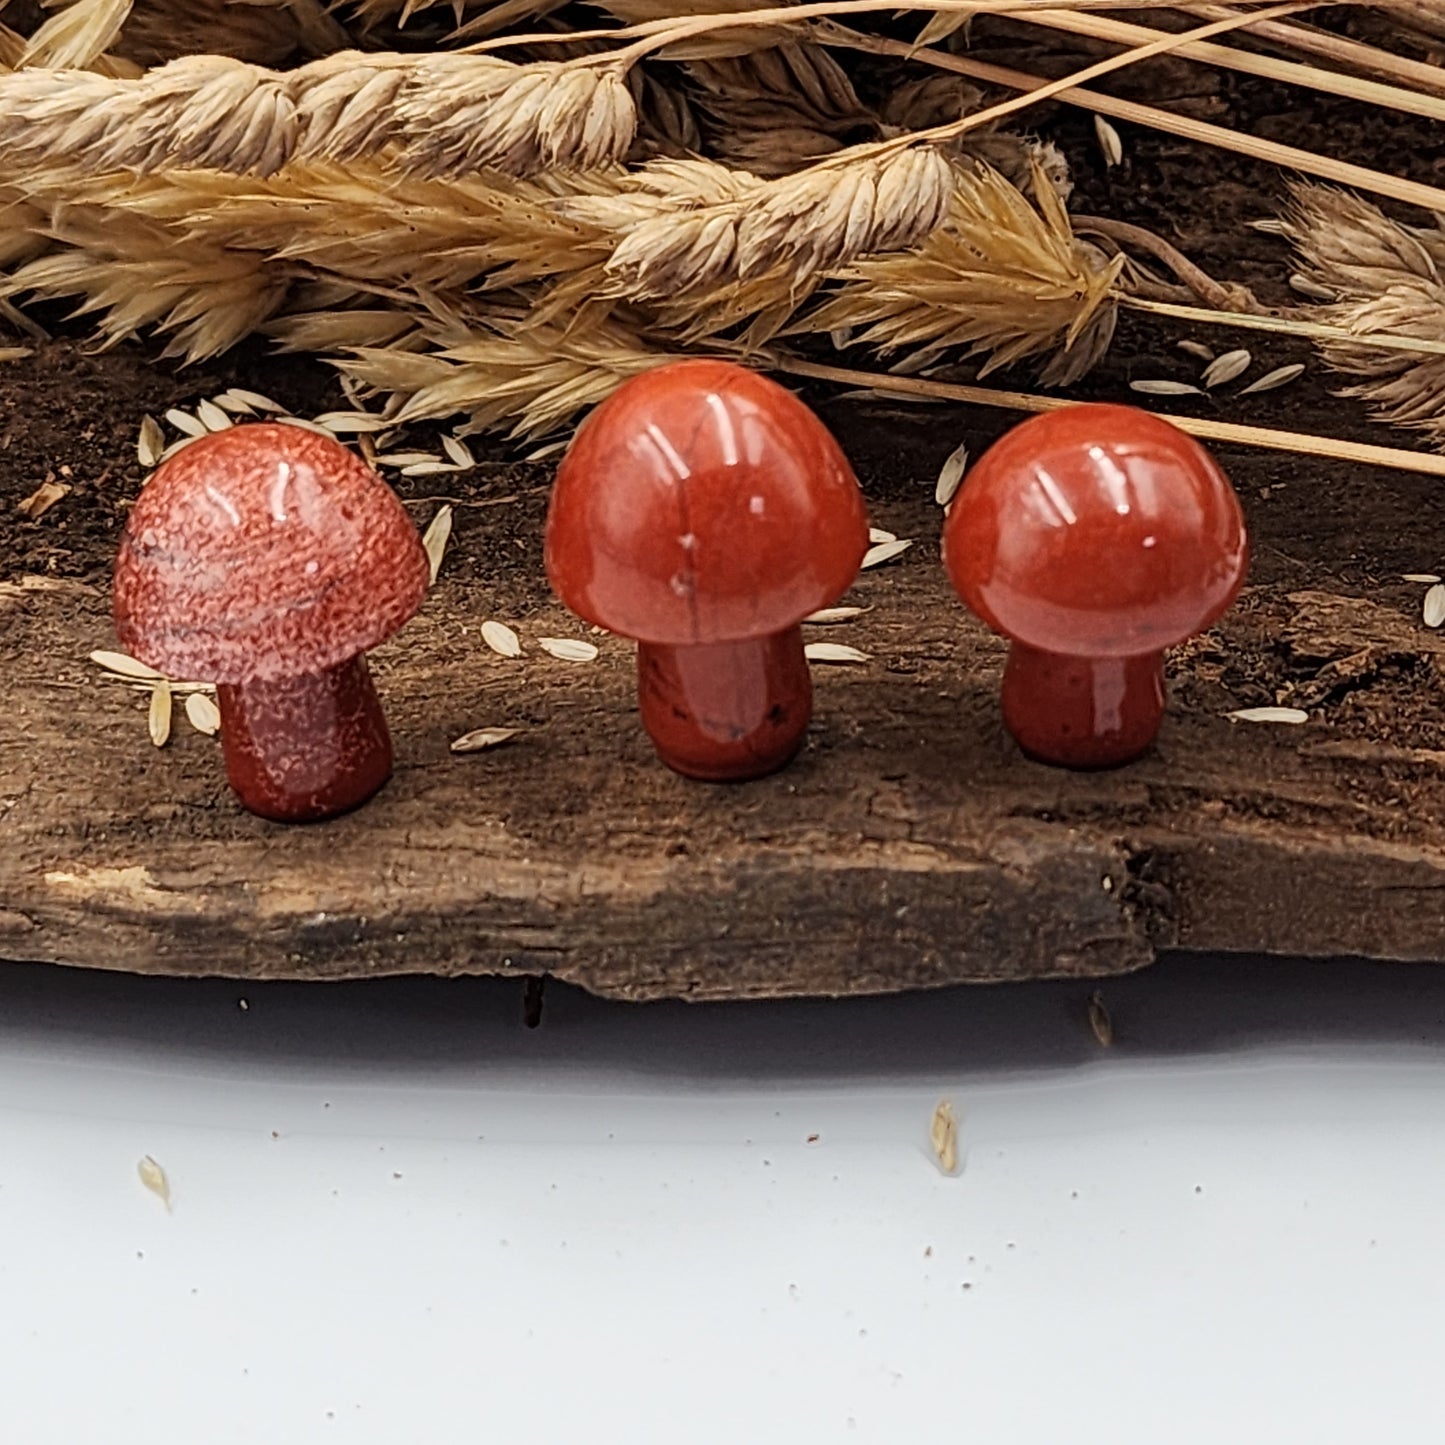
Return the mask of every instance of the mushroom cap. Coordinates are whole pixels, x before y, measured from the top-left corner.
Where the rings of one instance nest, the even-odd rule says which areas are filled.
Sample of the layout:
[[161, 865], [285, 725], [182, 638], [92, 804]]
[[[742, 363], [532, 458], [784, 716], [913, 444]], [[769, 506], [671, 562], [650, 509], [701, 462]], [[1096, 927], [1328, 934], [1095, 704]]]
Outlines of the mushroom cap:
[[723, 361], [693, 360], [664, 365], [631, 379], [591, 414], [578, 431], [557, 474], [546, 527], [546, 568], [555, 592], [575, 614], [619, 634], [655, 644], [704, 644], [762, 636], [786, 629], [842, 594], [852, 584], [868, 544], [867, 516], [854, 474], [837, 443], [813, 413], [791, 393], [755, 372]]
[[1238, 500], [1226, 476], [1205, 449], [1167, 421], [1129, 406], [1078, 405], [1032, 418], [1009, 432], [980, 458], [948, 511], [943, 534], [944, 562], [955, 588], [970, 608], [994, 630], [1037, 649], [1082, 657], [1121, 657], [1160, 651], [1211, 625], [1235, 599], [1247, 567], [1248, 545]]
[[134, 656], [167, 674], [228, 683], [302, 675], [328, 669], [374, 646], [414, 615], [428, 588], [429, 566], [415, 527], [389, 486], [358, 457], [332, 439], [282, 422], [239, 425], [197, 440], [169, 459], [150, 478], [131, 511], [115, 565], [113, 615], [119, 640]]

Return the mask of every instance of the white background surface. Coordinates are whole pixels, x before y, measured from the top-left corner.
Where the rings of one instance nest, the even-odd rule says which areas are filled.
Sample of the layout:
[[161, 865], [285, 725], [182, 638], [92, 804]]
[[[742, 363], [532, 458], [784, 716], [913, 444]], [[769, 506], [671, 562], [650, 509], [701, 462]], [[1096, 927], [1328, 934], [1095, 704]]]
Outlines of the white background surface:
[[[0, 1439], [7, 1445], [287, 1445], [291, 1442], [754, 1445], [837, 1441], [1140, 1442], [1439, 1441], [1445, 1421], [1445, 968], [1178, 962], [1106, 987], [1119, 1045], [1101, 1051], [1084, 1022], [1084, 986], [1048, 985], [832, 1004], [625, 1007], [554, 988], [540, 1030], [521, 1028], [519, 984], [482, 982], [299, 988], [175, 983], [6, 966], [0, 973]], [[942, 1177], [928, 1148], [928, 1118], [945, 1095], [961, 1115], [962, 1172]], [[174, 1212], [139, 1185], [135, 1165], [148, 1152], [168, 1171]]]

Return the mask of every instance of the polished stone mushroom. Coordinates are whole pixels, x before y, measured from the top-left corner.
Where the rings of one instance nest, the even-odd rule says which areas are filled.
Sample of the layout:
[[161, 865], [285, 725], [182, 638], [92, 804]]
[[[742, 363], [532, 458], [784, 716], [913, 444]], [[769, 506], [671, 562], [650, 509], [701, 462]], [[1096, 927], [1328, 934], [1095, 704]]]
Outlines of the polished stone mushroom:
[[752, 371], [723, 361], [692, 360], [664, 365], [631, 379], [587, 418], [561, 464], [551, 500], [546, 535], [546, 571], [559, 598], [582, 618], [638, 642], [639, 704], [643, 723], [664, 763], [683, 775], [714, 781], [756, 778], [784, 766], [801, 746], [811, 715], [811, 684], [799, 624], [806, 615], [834, 601], [852, 584], [868, 544], [868, 520], [855, 477], [839, 446], [815, 415], [789, 391]]
[[1163, 651], [1212, 625], [1232, 603], [1246, 574], [1248, 547], [1241, 509], [1227, 477], [1204, 447], [1162, 418], [1124, 405], [1078, 405], [1038, 416], [1011, 430], [978, 460], [950, 507], [943, 530], [944, 563], [961, 598], [989, 626], [1012, 640], [1001, 695], [1006, 725], [1025, 753], [1038, 760], [1075, 768], [1109, 767], [1128, 762], [1150, 748], [1164, 712]]
[[113, 604], [116, 633], [129, 653], [169, 676], [216, 682], [227, 777], [244, 807], [278, 822], [316, 820], [343, 813], [367, 800], [391, 776], [392, 744], [364, 654], [413, 616], [428, 589], [428, 563], [415, 528], [388, 485], [358, 457], [333, 440], [299, 427], [270, 422], [232, 427], [196, 441], [160, 465], [130, 512], [115, 566]]

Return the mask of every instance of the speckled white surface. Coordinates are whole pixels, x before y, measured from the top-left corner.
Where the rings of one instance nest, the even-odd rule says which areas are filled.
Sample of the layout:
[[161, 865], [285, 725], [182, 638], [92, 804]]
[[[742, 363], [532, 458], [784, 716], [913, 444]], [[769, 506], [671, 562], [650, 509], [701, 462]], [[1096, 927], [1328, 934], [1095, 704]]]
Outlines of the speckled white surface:
[[[1084, 988], [1049, 986], [831, 1005], [622, 1008], [556, 990], [539, 1031], [522, 1030], [515, 986], [481, 984], [263, 990], [0, 969], [0, 1437], [9, 1445], [280, 1445], [312, 1441], [517, 1445], [964, 1440], [1168, 1444], [1438, 1440], [1445, 1401], [1438, 1362], [1445, 1315], [1445, 970], [1234, 963], [1174, 965], [1106, 987], [1120, 1042], [1105, 1054], [1083, 1023]], [[947, 1095], [961, 1115], [962, 1172], [941, 1177], [926, 1143], [930, 1112]], [[168, 1171], [174, 1212], [140, 1186], [135, 1165], [148, 1152]]]

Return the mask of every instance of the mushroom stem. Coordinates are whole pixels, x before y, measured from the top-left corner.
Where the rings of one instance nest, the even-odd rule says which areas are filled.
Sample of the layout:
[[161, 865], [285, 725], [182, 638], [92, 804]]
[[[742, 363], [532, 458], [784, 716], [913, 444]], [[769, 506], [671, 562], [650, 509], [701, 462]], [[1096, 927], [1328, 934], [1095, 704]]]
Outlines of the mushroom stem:
[[639, 704], [643, 722], [663, 763], [683, 775], [707, 781], [740, 781], [764, 776], [784, 766], [799, 750], [811, 716], [812, 688], [799, 625], [758, 638], [712, 644], [668, 645], [642, 642], [638, 647]]
[[1130, 762], [1148, 750], [1156, 737], [1164, 711], [1163, 654], [1158, 652], [1126, 657], [1088, 658], [1067, 656], [1036, 649], [1016, 641], [1011, 646], [1003, 680], [1002, 701], [1005, 724], [1023, 751], [1036, 761], [1073, 768], [1107, 768]]
[[329, 669], [311, 674], [217, 686], [225, 764], [230, 783], [245, 808], [263, 817], [282, 822], [313, 821], [335, 816], [362, 804], [386, 782], [393, 766], [390, 735], [363, 655]]

